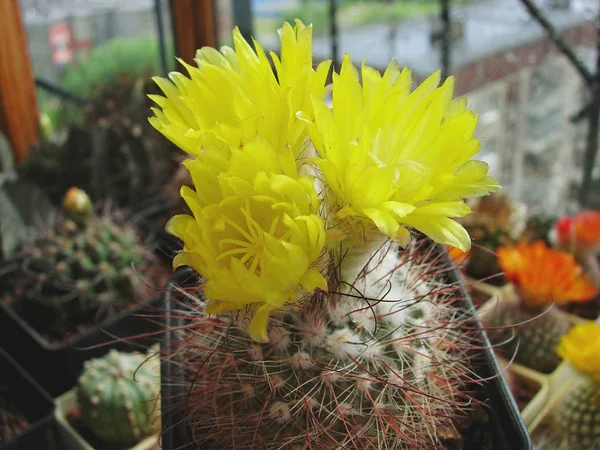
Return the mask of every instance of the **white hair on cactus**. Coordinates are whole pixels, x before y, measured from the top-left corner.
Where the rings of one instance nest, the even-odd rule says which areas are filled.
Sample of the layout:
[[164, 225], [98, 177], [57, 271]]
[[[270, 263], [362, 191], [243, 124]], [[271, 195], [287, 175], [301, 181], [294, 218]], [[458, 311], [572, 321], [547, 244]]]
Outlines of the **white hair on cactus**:
[[336, 326], [343, 326], [347, 324], [349, 319], [349, 315], [353, 312], [355, 308], [355, 304], [350, 297], [343, 297], [331, 302], [328, 306], [328, 313], [329, 319], [332, 324]]
[[365, 347], [360, 355], [361, 358], [367, 361], [372, 362], [378, 358], [382, 357], [384, 350], [383, 346], [377, 342], [372, 344]]
[[427, 377], [427, 376], [431, 369], [434, 365], [431, 355], [425, 350], [420, 350], [419, 352], [415, 352], [413, 362], [413, 368], [414, 374], [416, 379]]
[[348, 403], [343, 402], [339, 404], [338, 411], [340, 415], [340, 416], [345, 417], [349, 416], [353, 414], [353, 410], [352, 405]]
[[283, 327], [277, 326], [270, 329], [269, 335], [269, 340], [272, 346], [277, 350], [281, 352], [287, 351], [290, 343], [289, 333]]
[[261, 347], [258, 345], [252, 345], [249, 351], [249, 355], [253, 361], [263, 361], [264, 357], [263, 358], [263, 353]]
[[307, 353], [302, 351], [299, 351], [290, 357], [290, 361], [293, 367], [297, 369], [305, 370], [310, 369], [314, 366], [311, 356]]
[[285, 403], [280, 401], [275, 401], [269, 409], [269, 413], [270, 417], [274, 419], [277, 423], [282, 424], [288, 423], [291, 419], [291, 414], [289, 406]]
[[338, 372], [331, 370], [323, 370], [319, 375], [319, 379], [323, 384], [330, 385], [334, 383], [340, 379], [340, 375]]
[[300, 330], [304, 341], [311, 346], [316, 347], [321, 346], [324, 342], [328, 332], [324, 316], [320, 314], [313, 313], [303, 314], [297, 322], [297, 326]]
[[278, 390], [282, 389], [286, 386], [286, 382], [281, 376], [277, 375], [271, 375], [266, 377], [270, 386], [273, 390]]
[[326, 338], [326, 348], [340, 360], [349, 359], [349, 357], [356, 358], [362, 353], [364, 347], [361, 343], [360, 337], [354, 332], [348, 328], [342, 328], [334, 331]]
[[369, 391], [372, 387], [372, 381], [366, 378], [366, 374], [358, 377], [355, 384], [358, 391], [362, 393], [368, 393]]
[[376, 331], [377, 323], [377, 315], [375, 309], [366, 301], [358, 301], [353, 299], [348, 302], [352, 305], [352, 309], [347, 318], [358, 328], [366, 331], [372, 335]]

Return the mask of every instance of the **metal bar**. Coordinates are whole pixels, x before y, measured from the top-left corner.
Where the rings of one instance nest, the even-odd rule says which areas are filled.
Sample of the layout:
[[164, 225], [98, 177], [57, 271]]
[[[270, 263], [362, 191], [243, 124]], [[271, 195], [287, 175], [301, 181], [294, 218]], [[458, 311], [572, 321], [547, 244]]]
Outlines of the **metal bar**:
[[443, 82], [451, 73], [451, 61], [450, 54], [451, 50], [450, 29], [450, 0], [441, 0], [441, 7], [440, 18], [442, 27], [441, 34], [441, 78]]
[[252, 45], [253, 23], [251, 0], [235, 0], [230, 3], [232, 3], [234, 24], [238, 27], [243, 37]]
[[329, 4], [330, 4], [329, 12], [330, 20], [330, 35], [331, 43], [332, 65], [334, 71], [338, 66], [338, 38], [337, 15], [337, 4], [336, 0], [330, 0]]
[[600, 80], [600, 25], [596, 20], [596, 74], [593, 87], [593, 102], [589, 114], [589, 125], [587, 139], [587, 143], [584, 157], [583, 176], [580, 194], [580, 207], [586, 207], [592, 183], [593, 170], [598, 149], [598, 139], [600, 115], [600, 90], [598, 84]]
[[40, 88], [62, 99], [67, 100], [80, 106], [84, 106], [92, 102], [88, 100], [80, 97], [60, 87], [49, 82], [39, 78], [35, 78], [35, 84]]
[[162, 10], [162, 0], [154, 0], [155, 14], [158, 34], [159, 44], [160, 59], [163, 75], [166, 75], [168, 72], [168, 67], [166, 51], [165, 34], [164, 24]]
[[544, 15], [542, 11], [534, 4], [533, 0], [520, 0], [533, 18], [542, 26], [558, 49], [567, 57], [591, 89], [595, 84], [596, 78], [585, 66], [581, 60], [577, 56], [573, 50], [556, 29]]

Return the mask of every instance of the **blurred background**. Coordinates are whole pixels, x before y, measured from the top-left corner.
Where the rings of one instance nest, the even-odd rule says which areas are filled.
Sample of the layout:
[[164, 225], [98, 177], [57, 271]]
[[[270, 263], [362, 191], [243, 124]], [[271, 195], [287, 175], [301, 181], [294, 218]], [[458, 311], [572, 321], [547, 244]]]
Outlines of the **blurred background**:
[[[314, 55], [316, 60], [340, 57], [345, 52], [351, 53], [356, 62], [364, 58], [374, 67], [384, 68], [391, 57], [410, 67], [419, 80], [444, 65], [444, 51], [448, 72], [456, 76], [458, 94], [467, 94], [473, 109], [480, 114], [479, 135], [484, 138], [482, 154], [511, 195], [538, 210], [557, 209], [568, 210], [577, 199], [583, 171], [582, 167], [588, 121], [584, 117], [577, 121], [571, 120], [591, 97], [586, 85], [568, 59], [553, 46], [549, 37], [518, 0], [448, 0], [450, 11], [450, 43], [442, 43], [442, 0], [432, 0], [215, 0], [207, 10], [217, 45], [230, 45], [233, 25], [239, 25], [244, 34], [254, 36], [265, 48], [277, 47], [276, 31], [282, 21], [297, 17], [314, 25]], [[186, 2], [138, 0], [20, 0], [35, 77], [39, 80], [38, 101], [48, 139], [63, 137], [73, 122], [83, 117], [72, 109], [82, 99], [93, 100], [104, 87], [113, 85], [124, 77], [147, 77], [175, 69], [172, 5]], [[537, 3], [553, 26], [564, 36], [590, 71], [594, 70], [597, 8], [599, 2], [590, 0], [551, 0]], [[67, 98], [47, 89], [47, 84], [63, 89], [75, 98]], [[600, 172], [595, 169], [593, 175], [595, 185]], [[58, 114], [65, 108], [69, 114]]]
[[[392, 58], [411, 68], [418, 83], [437, 69], [456, 78], [456, 94], [467, 94], [472, 109], [479, 114], [478, 136], [482, 138], [481, 158], [489, 162], [495, 175], [513, 199], [525, 203], [532, 214], [568, 214], [583, 206], [600, 208], [600, 171], [595, 159], [598, 143], [598, 111], [593, 100], [596, 78], [598, 0], [138, 0], [18, 0], [36, 87], [40, 139], [19, 170], [21, 179], [48, 180], [43, 187], [51, 199], [59, 199], [70, 185], [82, 185], [95, 201], [109, 197], [122, 206], [137, 205], [159, 193], [165, 198], [165, 186], [175, 180], [180, 154], [147, 127], [150, 103], [144, 94], [154, 90], [150, 77], [181, 69], [175, 55], [192, 62], [195, 49], [203, 45], [230, 45], [234, 25], [269, 49], [277, 50], [278, 41], [276, 31], [283, 21], [298, 18], [314, 26], [314, 60], [333, 59], [339, 62], [344, 52], [352, 53], [354, 62], [364, 60], [382, 70]], [[549, 35], [553, 33], [567, 48], [569, 55]]]

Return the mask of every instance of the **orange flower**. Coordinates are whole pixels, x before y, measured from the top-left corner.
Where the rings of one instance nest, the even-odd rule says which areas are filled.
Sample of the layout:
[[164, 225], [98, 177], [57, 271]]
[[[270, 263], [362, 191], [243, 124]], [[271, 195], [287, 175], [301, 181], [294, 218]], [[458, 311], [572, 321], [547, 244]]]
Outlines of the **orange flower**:
[[600, 211], [584, 210], [577, 214], [573, 217], [567, 216], [560, 219], [556, 222], [555, 227], [559, 243], [562, 247], [573, 251], [582, 250], [596, 250], [600, 249]]
[[512, 282], [520, 296], [521, 300], [532, 306], [545, 306], [552, 303], [563, 304], [569, 302], [577, 302], [589, 300], [596, 294], [596, 290], [590, 278], [584, 274], [582, 269], [576, 262], [573, 256], [564, 252], [548, 248], [543, 241], [537, 241], [531, 244], [522, 243], [497, 249], [498, 260], [507, 280]]
[[465, 252], [459, 248], [448, 245], [446, 245], [450, 258], [454, 262], [456, 266], [459, 266], [467, 261], [471, 254], [471, 250]]

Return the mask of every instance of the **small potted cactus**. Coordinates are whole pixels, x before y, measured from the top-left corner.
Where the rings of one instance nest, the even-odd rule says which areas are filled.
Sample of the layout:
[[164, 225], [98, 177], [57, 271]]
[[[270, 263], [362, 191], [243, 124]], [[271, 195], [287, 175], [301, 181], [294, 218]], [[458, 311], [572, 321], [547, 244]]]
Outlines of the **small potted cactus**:
[[[118, 211], [96, 214], [86, 192], [73, 188], [65, 194], [62, 216], [32, 243], [24, 245], [14, 267], [3, 278], [8, 287], [0, 305], [5, 321], [2, 332], [9, 351], [32, 373], [47, 390], [56, 395], [68, 389], [79, 369], [82, 359], [91, 355], [74, 351], [72, 347], [83, 348], [157, 328], [147, 320], [129, 317], [160, 291], [161, 276], [165, 281], [166, 271], [142, 242], [134, 226], [128, 224]], [[108, 335], [103, 334], [102, 329], [108, 326], [112, 327]], [[49, 374], [47, 367], [58, 372], [54, 377]], [[127, 323], [116, 324], [122, 318], [127, 318]]]
[[[583, 210], [572, 217], [568, 216], [562, 217], [556, 222], [552, 234], [555, 245], [559, 248], [572, 254], [585, 271], [593, 280], [595, 285], [600, 288], [600, 265], [598, 259], [600, 251], [600, 211]], [[587, 319], [597, 319], [600, 315], [600, 297], [596, 297], [593, 301], [580, 304], [565, 305], [565, 309], [571, 313], [578, 315]]]
[[[236, 28], [233, 34], [235, 48], [203, 48], [197, 52], [198, 68], [185, 65], [191, 78], [172, 72], [169, 79], [156, 79], [165, 96], [155, 96], [153, 126], [192, 156], [184, 164], [190, 172], [194, 189], [184, 186], [180, 191], [191, 212], [172, 217], [166, 229], [183, 241], [183, 250], [174, 258], [174, 266], [192, 267], [203, 279], [188, 289], [166, 289], [181, 293], [171, 306], [182, 306], [175, 315], [183, 322], [172, 329], [164, 349], [163, 388], [183, 391], [162, 396], [164, 429], [183, 423], [188, 448], [241, 449], [418, 448], [461, 447], [485, 448], [497, 441], [512, 449], [529, 449], [528, 438], [517, 429], [520, 423], [513, 401], [505, 398], [503, 418], [513, 426], [511, 435], [490, 418], [482, 377], [498, 378], [497, 363], [490, 352], [486, 375], [475, 375], [486, 345], [450, 263], [438, 242], [468, 251], [471, 237], [454, 219], [470, 213], [464, 198], [485, 195], [500, 188], [483, 162], [472, 160], [480, 145], [472, 136], [477, 121], [463, 99], [453, 99], [453, 78], [439, 86], [440, 74], [435, 73], [413, 92], [410, 71], [392, 62], [383, 75], [363, 63], [361, 77], [348, 54], [333, 78], [332, 109], [323, 101], [330, 61], [312, 67], [311, 28], [297, 21], [295, 26], [285, 23], [280, 31], [281, 55], [268, 58], [258, 42], [251, 46]], [[164, 420], [176, 408], [182, 421]], [[485, 427], [472, 433], [466, 422]], [[165, 448], [177, 448], [165, 437]]]
[[101, 449], [122, 449], [149, 450], [157, 444], [160, 427], [160, 374], [156, 351], [147, 354], [136, 352], [122, 352], [112, 349], [104, 356], [86, 361], [75, 388], [62, 395], [57, 401], [57, 416], [60, 422], [78, 436], [81, 447], [86, 450]]
[[497, 351], [507, 352], [503, 355], [510, 359], [516, 351], [515, 361], [539, 372], [548, 373], [554, 370], [560, 362], [560, 358], [554, 351], [560, 339], [572, 325], [566, 315], [552, 305], [586, 301], [598, 293], [596, 287], [570, 254], [549, 248], [541, 240], [530, 244], [524, 243], [498, 248], [498, 261], [507, 279], [511, 284], [498, 303], [491, 302], [481, 311], [492, 342], [498, 346]]
[[518, 241], [526, 225], [526, 207], [510, 198], [502, 192], [497, 192], [485, 197], [473, 199], [469, 204], [474, 212], [458, 220], [468, 230], [474, 242], [472, 249], [468, 252], [464, 268], [465, 273], [471, 278], [478, 281], [483, 280], [487, 283], [497, 285], [503, 285], [505, 281], [497, 261], [496, 254], [497, 248]]
[[[21, 178], [28, 180], [43, 188], [57, 205], [71, 186], [77, 186], [85, 190], [95, 203], [110, 200], [122, 209], [132, 208], [137, 210], [146, 205], [147, 201], [168, 200], [163, 194], [163, 187], [168, 182], [177, 166], [175, 158], [176, 147], [169, 142], [159, 139], [156, 132], [148, 123], [150, 103], [146, 95], [157, 90], [154, 84], [145, 77], [124, 77], [103, 87], [94, 99], [88, 102], [83, 110], [77, 112], [76, 117], [83, 122], [70, 124], [64, 142], [55, 143], [47, 141], [37, 148], [27, 162], [19, 168]], [[165, 215], [167, 208], [163, 207], [161, 213]]]
[[563, 336], [557, 348], [557, 352], [567, 363], [560, 384], [561, 388], [556, 391], [554, 397], [531, 426], [532, 436], [537, 444], [536, 448], [552, 450], [600, 450], [600, 358], [600, 322], [585, 321], [573, 327], [567, 335]]

